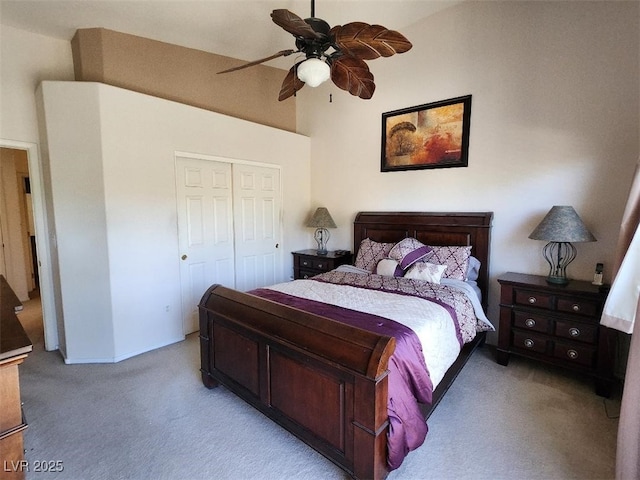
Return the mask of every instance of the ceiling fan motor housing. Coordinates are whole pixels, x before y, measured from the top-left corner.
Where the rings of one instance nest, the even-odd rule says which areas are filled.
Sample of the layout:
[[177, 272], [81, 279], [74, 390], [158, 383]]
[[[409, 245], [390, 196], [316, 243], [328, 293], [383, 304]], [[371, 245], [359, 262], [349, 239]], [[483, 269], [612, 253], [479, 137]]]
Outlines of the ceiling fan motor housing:
[[332, 44], [331, 40], [329, 35], [331, 28], [327, 22], [319, 18], [312, 17], [304, 20], [316, 33], [320, 34], [318, 38], [307, 38], [300, 36], [296, 37], [296, 47], [302, 52], [304, 52], [307, 58], [321, 58], [326, 51]]

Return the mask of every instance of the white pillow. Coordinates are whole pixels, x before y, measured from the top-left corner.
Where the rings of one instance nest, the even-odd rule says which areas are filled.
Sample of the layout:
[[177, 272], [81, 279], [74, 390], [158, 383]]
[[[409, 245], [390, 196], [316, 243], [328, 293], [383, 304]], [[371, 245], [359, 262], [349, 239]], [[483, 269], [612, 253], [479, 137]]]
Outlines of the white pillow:
[[407, 278], [417, 279], [427, 281], [427, 282], [439, 284], [443, 274], [448, 267], [445, 265], [438, 265], [425, 262], [418, 262], [409, 268], [407, 272], [404, 276]]
[[403, 271], [399, 264], [396, 260], [389, 258], [384, 258], [379, 261], [376, 267], [376, 274], [386, 276], [402, 276]]

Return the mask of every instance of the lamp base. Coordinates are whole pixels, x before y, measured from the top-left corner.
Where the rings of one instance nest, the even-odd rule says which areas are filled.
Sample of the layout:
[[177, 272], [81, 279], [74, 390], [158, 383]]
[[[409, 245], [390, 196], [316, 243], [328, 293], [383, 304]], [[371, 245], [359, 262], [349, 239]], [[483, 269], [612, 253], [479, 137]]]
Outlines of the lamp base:
[[314, 237], [317, 242], [318, 247], [316, 253], [320, 256], [324, 256], [328, 254], [328, 251], [326, 247], [327, 242], [330, 237], [329, 231], [325, 228], [320, 227], [316, 229]]
[[564, 277], [553, 276], [549, 276], [546, 278], [546, 282], [550, 284], [557, 285], [567, 285], [570, 281], [568, 278]]
[[566, 267], [576, 258], [576, 248], [569, 242], [557, 242], [551, 241], [543, 248], [543, 255], [550, 267], [549, 274], [546, 280], [548, 284], [559, 285], [566, 285], [570, 282], [566, 275]]

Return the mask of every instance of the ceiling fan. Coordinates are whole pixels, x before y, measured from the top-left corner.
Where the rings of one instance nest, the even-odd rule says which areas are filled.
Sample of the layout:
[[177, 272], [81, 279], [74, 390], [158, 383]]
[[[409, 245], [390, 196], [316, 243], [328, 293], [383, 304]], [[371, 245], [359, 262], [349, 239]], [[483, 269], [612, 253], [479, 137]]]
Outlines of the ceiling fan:
[[278, 99], [282, 101], [292, 96], [306, 84], [312, 87], [316, 87], [330, 78], [337, 87], [363, 99], [371, 99], [375, 90], [374, 78], [365, 61], [405, 52], [412, 48], [412, 44], [400, 33], [378, 25], [372, 25], [362, 22], [353, 22], [331, 28], [327, 22], [315, 16], [315, 1], [311, 0], [311, 18], [304, 19], [285, 9], [275, 9], [271, 14], [272, 21], [294, 36], [296, 49], [282, 50], [268, 57], [253, 61], [218, 73], [228, 73], [263, 63], [276, 58], [302, 52], [306, 57], [291, 67], [282, 84]]

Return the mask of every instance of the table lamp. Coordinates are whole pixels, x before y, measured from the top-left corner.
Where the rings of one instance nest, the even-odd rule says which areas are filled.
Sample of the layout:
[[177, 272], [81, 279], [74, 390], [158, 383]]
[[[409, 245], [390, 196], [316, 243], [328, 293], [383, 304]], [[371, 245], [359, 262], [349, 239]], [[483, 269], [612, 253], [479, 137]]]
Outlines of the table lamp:
[[317, 254], [320, 255], [327, 255], [328, 252], [326, 246], [328, 240], [331, 237], [327, 228], [337, 228], [337, 227], [328, 210], [324, 207], [318, 207], [306, 225], [308, 227], [316, 227], [314, 237], [318, 245]]
[[581, 220], [572, 206], [553, 206], [540, 223], [528, 237], [535, 240], [543, 240], [548, 242], [543, 249], [543, 255], [550, 267], [549, 275], [546, 280], [549, 284], [565, 285], [569, 283], [566, 273], [566, 267], [576, 258], [576, 249], [571, 242], [590, 242], [597, 241]]

